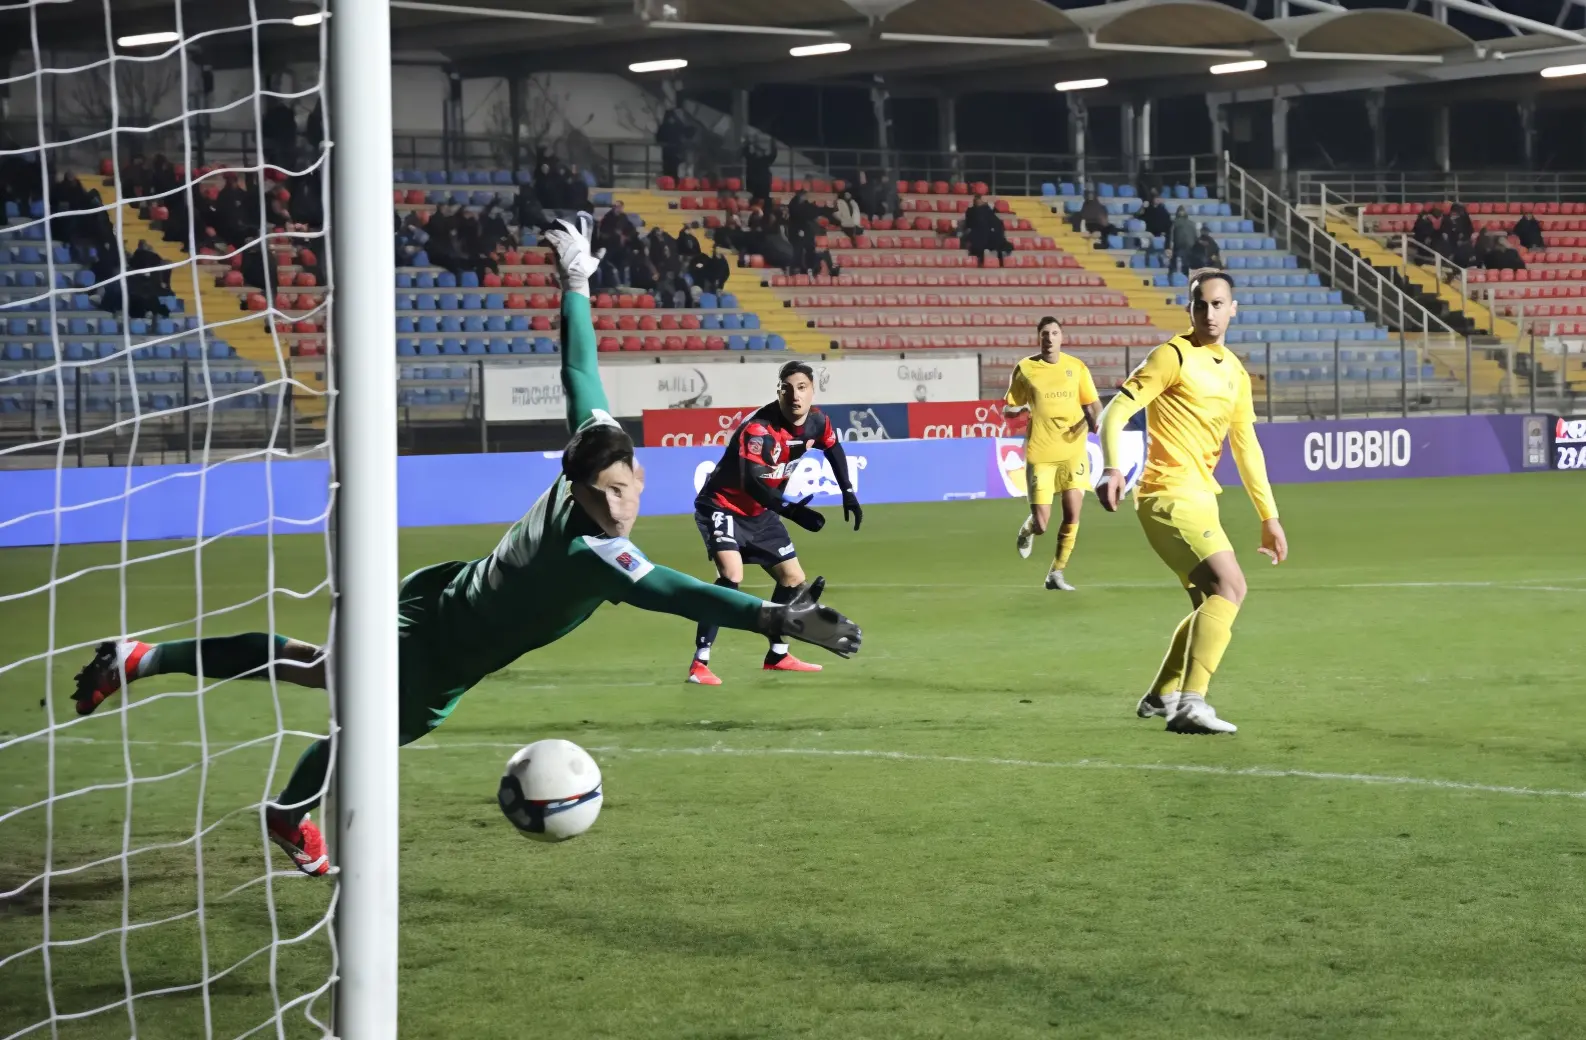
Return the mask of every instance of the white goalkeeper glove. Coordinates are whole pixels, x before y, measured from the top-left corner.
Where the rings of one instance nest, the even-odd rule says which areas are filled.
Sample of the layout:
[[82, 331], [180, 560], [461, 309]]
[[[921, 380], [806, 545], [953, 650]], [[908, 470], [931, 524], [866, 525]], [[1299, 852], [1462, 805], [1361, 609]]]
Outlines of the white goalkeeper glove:
[[[589, 296], [589, 282], [606, 250], [593, 251], [588, 233], [565, 220], [557, 220], [546, 236], [555, 252], [563, 293], [570, 292]], [[579, 221], [588, 224], [592, 231], [592, 222]]]
[[824, 588], [824, 577], [817, 577], [812, 583], [804, 587], [793, 600], [785, 604], [765, 604], [761, 614], [761, 631], [771, 637], [790, 637], [822, 647], [844, 658], [857, 654], [860, 650], [862, 635], [859, 627], [835, 609], [818, 603]]

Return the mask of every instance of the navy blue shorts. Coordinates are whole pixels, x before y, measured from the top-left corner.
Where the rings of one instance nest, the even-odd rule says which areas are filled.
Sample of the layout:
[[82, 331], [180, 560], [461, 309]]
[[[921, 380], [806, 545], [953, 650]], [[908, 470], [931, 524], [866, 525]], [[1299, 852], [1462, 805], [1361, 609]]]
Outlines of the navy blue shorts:
[[756, 516], [744, 516], [704, 501], [696, 502], [695, 521], [706, 547], [708, 558], [714, 561], [716, 554], [723, 551], [734, 551], [740, 553], [745, 563], [769, 567], [797, 557], [796, 548], [780, 516], [767, 510]]

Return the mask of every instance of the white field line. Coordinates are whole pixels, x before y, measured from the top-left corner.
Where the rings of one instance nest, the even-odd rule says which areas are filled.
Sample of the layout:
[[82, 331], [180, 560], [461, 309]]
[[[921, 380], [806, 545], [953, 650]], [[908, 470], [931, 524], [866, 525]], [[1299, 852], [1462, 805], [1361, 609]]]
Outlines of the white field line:
[[[1093, 759], [1052, 761], [1015, 758], [944, 755], [870, 749], [738, 748], [716, 745], [678, 748], [605, 746], [588, 748], [593, 753], [620, 755], [849, 758], [907, 762], [1054, 770], [1090, 770], [1171, 773], [1233, 778], [1295, 779], [1388, 786], [1412, 787], [1478, 793], [1586, 800], [1586, 790], [1548, 789], [1396, 775], [1304, 770], [1256, 766], [1244, 767], [1172, 763], [1124, 763]], [[437, 742], [407, 745], [403, 751], [420, 752], [472, 750], [517, 751], [519, 744], [492, 742]], [[133, 741], [129, 744], [162, 747], [199, 747], [198, 741]], [[61, 742], [88, 744], [120, 744], [116, 741], [62, 737]], [[211, 742], [210, 749], [227, 746]]]

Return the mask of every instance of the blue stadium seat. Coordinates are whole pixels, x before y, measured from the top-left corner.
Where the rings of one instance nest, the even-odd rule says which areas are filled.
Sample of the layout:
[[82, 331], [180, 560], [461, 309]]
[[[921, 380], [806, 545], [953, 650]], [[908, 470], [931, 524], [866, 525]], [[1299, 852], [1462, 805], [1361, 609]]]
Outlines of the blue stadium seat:
[[498, 292], [494, 292], [486, 294], [483, 301], [483, 305], [485, 309], [494, 310], [500, 310], [506, 308], [505, 295]]
[[455, 310], [459, 308], [459, 296], [454, 293], [441, 293], [437, 298], [436, 304], [438, 309], [445, 311]]
[[533, 344], [529, 339], [522, 337], [518, 337], [511, 340], [510, 347], [512, 354], [528, 354], [533, 352]]
[[457, 280], [455, 275], [448, 271], [444, 271], [435, 276], [436, 286], [439, 288], [449, 288], [453, 289], [457, 287]]
[[547, 337], [536, 337], [534, 340], [534, 347], [535, 353], [544, 354], [557, 353], [557, 347], [554, 341]]
[[412, 357], [417, 356], [417, 348], [415, 342], [411, 339], [399, 339], [397, 342], [397, 356], [402, 357]]
[[455, 315], [445, 315], [440, 320], [440, 331], [444, 333], [458, 333], [462, 332], [462, 319]]
[[472, 271], [464, 271], [460, 278], [460, 286], [464, 288], [480, 288], [479, 278], [476, 272]]
[[465, 353], [462, 341], [457, 338], [445, 338], [441, 344], [441, 353], [445, 355], [454, 356], [459, 356]]
[[508, 331], [507, 318], [502, 315], [490, 315], [485, 322], [485, 330], [494, 333], [502, 333]]
[[470, 333], [481, 333], [486, 331], [485, 320], [481, 315], [469, 315], [463, 319], [463, 331]]
[[462, 295], [460, 304], [463, 309], [475, 310], [483, 308], [484, 303], [484, 299], [482, 295], [477, 293], [467, 293]]
[[414, 321], [411, 317], [403, 316], [396, 317], [396, 331], [399, 333], [412, 333], [416, 331]]
[[511, 346], [510, 341], [504, 338], [494, 338], [488, 342], [488, 353], [495, 355], [504, 355], [511, 353]]
[[747, 343], [744, 336], [735, 334], [727, 337], [727, 348], [730, 350], [741, 351], [747, 349]]
[[418, 352], [419, 356], [438, 356], [440, 353], [440, 347], [438, 342], [433, 339], [421, 339], [418, 344]]
[[1057, 188], [1055, 184], [1051, 182], [1043, 182], [1041, 186], [1041, 195], [1044, 197], [1053, 197], [1057, 195]]

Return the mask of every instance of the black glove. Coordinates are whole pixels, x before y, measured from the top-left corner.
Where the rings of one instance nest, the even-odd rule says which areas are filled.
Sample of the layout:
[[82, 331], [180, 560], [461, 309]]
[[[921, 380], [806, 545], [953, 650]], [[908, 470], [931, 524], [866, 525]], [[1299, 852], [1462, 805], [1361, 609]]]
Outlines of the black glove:
[[824, 577], [817, 577], [812, 583], [804, 587], [793, 600], [783, 605], [767, 604], [762, 608], [761, 629], [767, 636], [797, 639], [822, 647], [844, 658], [859, 653], [862, 637], [860, 628], [833, 608], [818, 603], [824, 588]]
[[855, 492], [850, 489], [846, 489], [842, 492], [843, 512], [845, 521], [851, 518], [853, 522], [853, 527], [855, 531], [859, 530], [863, 519], [863, 511]]
[[811, 532], [818, 532], [824, 526], [825, 516], [807, 505], [814, 496], [810, 495], [796, 502], [785, 502], [775, 508], [778, 513], [799, 526]]

